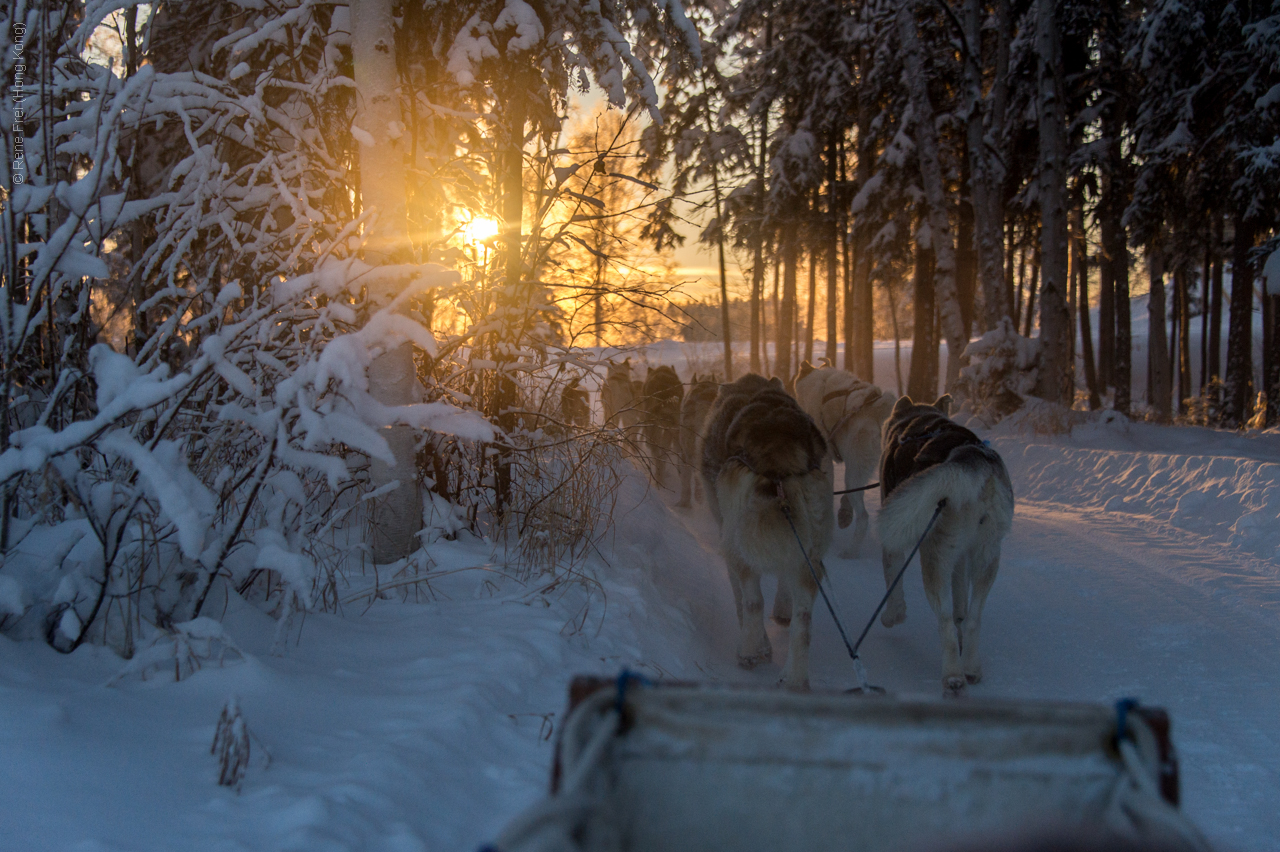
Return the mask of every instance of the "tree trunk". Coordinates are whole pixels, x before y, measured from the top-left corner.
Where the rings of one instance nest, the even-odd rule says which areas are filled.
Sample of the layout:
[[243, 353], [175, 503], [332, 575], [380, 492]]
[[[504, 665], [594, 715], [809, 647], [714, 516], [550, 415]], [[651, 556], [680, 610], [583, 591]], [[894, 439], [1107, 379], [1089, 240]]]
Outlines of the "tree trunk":
[[914, 0], [898, 0], [897, 27], [903, 50], [903, 55], [914, 118], [916, 143], [930, 232], [929, 241], [934, 259], [934, 287], [943, 333], [947, 341], [949, 353], [945, 385], [948, 390], [952, 388], [958, 375], [962, 353], [967, 343], [957, 290], [955, 244], [951, 226], [933, 106], [928, 95], [928, 84], [914, 16]]
[[1177, 316], [1178, 357], [1177, 408], [1180, 415], [1185, 415], [1187, 411], [1187, 401], [1190, 397], [1192, 376], [1191, 366], [1189, 273], [1185, 262], [1179, 264], [1174, 277], [1178, 307]]
[[809, 256], [808, 285], [808, 299], [806, 309], [804, 360], [813, 363], [814, 337], [814, 325], [816, 317], [816, 275], [819, 256], [819, 248], [815, 245], [810, 248]]
[[718, 179], [718, 169], [713, 165], [712, 169], [713, 189], [715, 209], [718, 225], [717, 234], [718, 263], [721, 306], [721, 317], [724, 369], [725, 382], [733, 382], [733, 368], [732, 335], [730, 321], [730, 311], [727, 284], [726, 256], [724, 241], [725, 222], [723, 215], [720, 187]]
[[1211, 248], [1209, 244], [1208, 234], [1209, 228], [1206, 222], [1206, 236], [1205, 251], [1201, 277], [1201, 328], [1199, 381], [1196, 392], [1198, 396], [1202, 396], [1205, 384], [1209, 381], [1208, 364], [1208, 347], [1209, 309], [1211, 298]]
[[1102, 390], [1114, 385], [1114, 365], [1116, 314], [1114, 276], [1112, 265], [1103, 247], [1103, 256], [1097, 264], [1099, 276], [1098, 381]]
[[1024, 337], [1031, 337], [1035, 319], [1036, 298], [1041, 265], [1040, 261], [1041, 255], [1038, 244], [1033, 253], [1031, 277], [1028, 292], [1028, 298], [1025, 317]]
[[[998, 125], [994, 120], [984, 121], [982, 106], [981, 31], [982, 17], [980, 0], [964, 0], [963, 16], [966, 50], [965, 65], [965, 108], [968, 112], [966, 128], [966, 146], [974, 221], [973, 242], [977, 275], [983, 298], [983, 320], [980, 331], [991, 331], [1009, 312], [1010, 300], [1006, 294], [1006, 278], [1003, 267], [1003, 213], [1000, 186], [1003, 174], [988, 150], [985, 138], [988, 126], [998, 129], [1003, 126], [1003, 117]], [[1007, 74], [1007, 55], [1002, 69], [998, 58], [996, 75]], [[995, 112], [996, 94], [1004, 89], [993, 89], [992, 108]], [[1007, 49], [1002, 39], [1000, 46]]]
[[837, 180], [839, 152], [837, 132], [832, 131], [828, 146], [827, 180], [828, 186], [828, 232], [826, 242], [827, 275], [826, 338], [825, 357], [830, 365], [835, 366], [837, 357], [839, 290], [840, 206]]
[[[365, 258], [372, 264], [400, 263], [411, 258], [408, 230], [405, 155], [401, 135], [390, 130], [401, 121], [395, 49], [395, 34], [391, 0], [351, 0], [350, 9], [356, 104], [355, 122], [374, 143], [360, 145], [360, 192], [362, 208], [374, 211], [365, 245]], [[377, 459], [371, 460], [371, 481], [377, 489], [399, 480], [400, 485], [374, 501], [371, 543], [374, 563], [384, 564], [406, 557], [418, 547], [416, 536], [422, 525], [420, 496], [417, 489], [414, 430], [404, 425], [382, 430], [396, 461], [393, 466]], [[411, 345], [404, 344], [377, 357], [368, 367], [369, 389], [375, 400], [388, 406], [414, 403], [417, 382]], [[374, 305], [385, 307], [397, 295], [392, 285], [383, 285], [372, 293]]]
[[1076, 243], [1076, 268], [1078, 287], [1078, 311], [1081, 341], [1081, 351], [1089, 397], [1089, 406], [1091, 411], [1101, 409], [1101, 399], [1097, 372], [1095, 366], [1093, 341], [1089, 305], [1087, 247], [1083, 230], [1083, 211], [1077, 208], [1076, 214], [1078, 227]]
[[1263, 319], [1264, 337], [1264, 389], [1266, 393], [1266, 426], [1273, 426], [1280, 414], [1280, 296], [1270, 294], [1264, 289], [1263, 299], [1264, 309]]
[[765, 178], [768, 123], [767, 111], [761, 116], [759, 147], [759, 156], [757, 166], [757, 221], [753, 248], [754, 260], [752, 272], [751, 311], [751, 337], [750, 370], [760, 374], [768, 368], [762, 365], [762, 340], [764, 280], [764, 252], [766, 209], [765, 196]]
[[1249, 418], [1253, 399], [1252, 313], [1253, 307], [1253, 273], [1248, 254], [1254, 243], [1254, 227], [1238, 214], [1234, 218], [1232, 280], [1226, 373], [1226, 402], [1224, 414], [1225, 423], [1236, 428], [1243, 427]]
[[894, 369], [897, 395], [902, 396], [904, 392], [901, 365], [901, 337], [897, 307], [892, 285], [885, 287], [894, 337]]
[[1212, 257], [1212, 291], [1210, 307], [1209, 350], [1209, 376], [1221, 379], [1221, 335], [1224, 281], [1223, 258], [1222, 254], [1224, 222], [1222, 215], [1214, 213], [1210, 242]]
[[936, 396], [938, 382], [936, 353], [939, 348], [935, 332], [934, 275], [934, 257], [931, 249], [917, 244], [915, 255], [915, 272], [913, 310], [913, 342], [909, 372], [907, 392], [912, 399], [930, 403]]
[[1148, 248], [1148, 267], [1150, 280], [1149, 301], [1148, 305], [1150, 337], [1148, 348], [1149, 365], [1148, 370], [1149, 377], [1148, 400], [1153, 409], [1158, 422], [1165, 423], [1171, 421], [1171, 368], [1166, 331], [1166, 322], [1163, 251], [1157, 244]]
[[975, 316], [977, 289], [977, 255], [974, 249], [974, 206], [971, 198], [958, 197], [958, 205], [956, 251], [956, 286], [963, 331], [963, 339], [967, 342], [972, 336], [976, 324], [982, 332], [984, 323]]
[[1073, 401], [1073, 365], [1070, 353], [1074, 335], [1066, 305], [1068, 264], [1067, 191], [1066, 181], [1067, 133], [1061, 76], [1062, 52], [1055, 0], [1037, 0], [1037, 35], [1039, 63], [1039, 196], [1042, 218], [1041, 241], [1040, 323], [1041, 365], [1036, 392], [1044, 399], [1070, 407]]
[[1025, 248], [1018, 247], [1017, 286], [1013, 313], [1013, 318], [1015, 330], [1021, 327], [1021, 319], [1023, 315], [1026, 295], [1027, 271], [1027, 265]]
[[784, 222], [782, 235], [783, 249], [783, 272], [782, 293], [776, 338], [775, 374], [782, 378], [785, 383], [789, 383], [794, 371], [791, 359], [792, 336], [795, 326], [797, 286], [797, 269], [799, 249], [798, 242], [797, 225], [794, 221]]
[[914, 263], [915, 269], [912, 311], [913, 333], [911, 356], [907, 380], [907, 394], [914, 399], [929, 401], [935, 394], [937, 385], [936, 375], [931, 368], [933, 360], [931, 354], [937, 350], [934, 295], [934, 261], [932, 251], [917, 246]]
[[1131, 375], [1132, 369], [1131, 320], [1129, 296], [1129, 258], [1126, 238], [1121, 225], [1121, 240], [1114, 253], [1109, 259], [1112, 270], [1116, 309], [1116, 330], [1114, 358], [1114, 408], [1128, 417], [1131, 409]]
[[778, 375], [778, 365], [780, 356], [781, 334], [782, 329], [780, 299], [784, 246], [786, 239], [785, 229], [774, 238], [781, 241], [774, 246], [772, 301], [772, 339], [774, 343], [774, 351], [771, 361], [768, 357], [768, 342], [770, 335], [766, 334], [765, 344], [766, 366], [772, 365], [768, 372], [773, 375]]
[[[846, 368], [865, 381], [874, 382], [874, 298], [872, 276], [873, 253], [871, 248], [872, 224], [860, 220], [855, 223], [853, 242], [852, 294], [854, 302], [851, 312], [854, 317], [853, 351], [852, 360], [846, 353]], [[873, 177], [875, 160], [874, 137], [870, 129], [876, 115], [875, 106], [868, 98], [862, 97], [858, 107], [858, 155], [857, 170], [858, 186], [864, 186]], [[864, 69], [871, 60], [867, 49], [863, 46], [861, 62]]]

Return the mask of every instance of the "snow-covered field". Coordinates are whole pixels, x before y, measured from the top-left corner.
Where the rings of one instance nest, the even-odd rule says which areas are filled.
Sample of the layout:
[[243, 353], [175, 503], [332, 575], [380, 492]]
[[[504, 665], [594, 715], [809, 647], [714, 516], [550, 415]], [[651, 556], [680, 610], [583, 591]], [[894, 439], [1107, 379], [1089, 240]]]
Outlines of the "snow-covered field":
[[[626, 479], [615, 535], [590, 570], [594, 581], [545, 588], [506, 577], [489, 543], [473, 540], [432, 545], [438, 578], [418, 600], [350, 603], [343, 616], [311, 616], [281, 657], [270, 654], [274, 627], [268, 618], [223, 593], [215, 612], [242, 653], [184, 679], [117, 677], [126, 664], [108, 651], [87, 646], [64, 658], [41, 643], [0, 643], [0, 850], [387, 850], [475, 849], [545, 791], [568, 680], [575, 673], [613, 674], [625, 665], [661, 677], [772, 685], [778, 666], [746, 673], [733, 666], [733, 606], [707, 512], [671, 509], [675, 496], [634, 474]], [[1091, 424], [1069, 437], [1043, 438], [1004, 428], [988, 434], [1011, 466], [1020, 505], [984, 622], [985, 678], [972, 695], [1105, 701], [1132, 695], [1170, 709], [1182, 767], [1184, 808], [1220, 849], [1280, 851], [1280, 717], [1275, 700], [1280, 661], [1280, 435], [1243, 435], [1116, 422]], [[907, 575], [908, 622], [890, 631], [876, 625], [863, 649], [871, 679], [899, 693], [939, 694], [940, 649], [916, 569]], [[210, 746], [219, 712], [235, 694], [255, 739], [254, 758], [240, 793], [219, 786]], [[879, 560], [870, 542], [856, 558], [828, 561], [837, 603], [848, 622], [862, 624], [884, 589]], [[842, 689], [854, 681], [833, 625], [822, 612], [814, 618], [813, 686]]]

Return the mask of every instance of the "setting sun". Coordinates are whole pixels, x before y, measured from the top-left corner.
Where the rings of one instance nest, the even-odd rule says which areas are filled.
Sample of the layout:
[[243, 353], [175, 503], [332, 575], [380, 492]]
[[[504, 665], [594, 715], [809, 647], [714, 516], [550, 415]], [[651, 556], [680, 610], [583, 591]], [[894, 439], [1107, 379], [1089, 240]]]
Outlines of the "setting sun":
[[461, 235], [465, 243], [478, 246], [497, 236], [499, 232], [499, 224], [496, 220], [485, 217], [476, 217], [462, 226]]

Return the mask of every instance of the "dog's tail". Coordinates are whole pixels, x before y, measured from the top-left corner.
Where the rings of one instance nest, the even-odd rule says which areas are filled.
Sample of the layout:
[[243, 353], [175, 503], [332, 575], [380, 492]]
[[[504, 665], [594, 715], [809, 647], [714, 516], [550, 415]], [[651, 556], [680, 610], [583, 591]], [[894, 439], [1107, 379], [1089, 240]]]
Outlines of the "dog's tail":
[[880, 511], [878, 525], [882, 544], [888, 551], [908, 552], [923, 535], [940, 501], [945, 499], [950, 507], [957, 509], [980, 500], [997, 516], [992, 520], [1006, 530], [1012, 519], [1013, 497], [1008, 474], [1002, 461], [995, 451], [984, 445], [963, 445], [952, 450], [946, 461], [911, 476], [890, 494]]

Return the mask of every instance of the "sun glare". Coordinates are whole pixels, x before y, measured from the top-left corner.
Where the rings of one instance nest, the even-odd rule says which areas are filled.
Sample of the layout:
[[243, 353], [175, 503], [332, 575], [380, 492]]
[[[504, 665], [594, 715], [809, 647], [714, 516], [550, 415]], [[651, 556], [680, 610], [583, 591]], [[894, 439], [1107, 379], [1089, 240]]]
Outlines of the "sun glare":
[[482, 217], [475, 217], [461, 228], [461, 236], [467, 245], [479, 246], [497, 236], [499, 232], [499, 223], [493, 219]]

